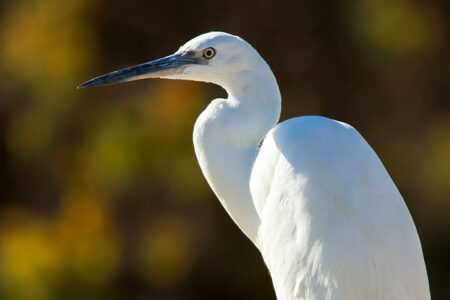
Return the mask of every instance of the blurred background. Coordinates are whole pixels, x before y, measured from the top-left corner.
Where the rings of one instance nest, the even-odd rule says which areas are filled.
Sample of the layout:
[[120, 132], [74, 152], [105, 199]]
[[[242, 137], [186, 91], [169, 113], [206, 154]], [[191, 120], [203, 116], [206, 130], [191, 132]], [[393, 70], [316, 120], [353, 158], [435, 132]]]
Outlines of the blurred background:
[[281, 120], [301, 115], [318, 114], [348, 122], [357, 128], [377, 152], [403, 195], [415, 221], [421, 238], [428, 271], [432, 296], [436, 299], [450, 299], [450, 101], [449, 2], [444, 0], [272, 1], [228, 1], [220, 2], [120, 0], [2, 0], [0, 7], [0, 299], [275, 299], [270, 279], [259, 253], [228, 217], [204, 180], [194, 154], [191, 137], [195, 119], [211, 99], [226, 96], [222, 88], [202, 83], [154, 80], [93, 89], [75, 90], [77, 85], [97, 75], [170, 54], [191, 37], [212, 30], [222, 30], [241, 36], [253, 45], [267, 61], [277, 77], [284, 101]]

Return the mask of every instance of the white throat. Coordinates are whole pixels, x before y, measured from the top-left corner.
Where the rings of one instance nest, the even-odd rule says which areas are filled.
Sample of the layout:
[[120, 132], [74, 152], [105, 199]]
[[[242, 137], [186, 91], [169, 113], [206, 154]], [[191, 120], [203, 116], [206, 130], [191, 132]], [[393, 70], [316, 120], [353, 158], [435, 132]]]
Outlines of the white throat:
[[252, 200], [249, 184], [252, 167], [259, 150], [259, 145], [269, 130], [278, 122], [281, 108], [281, 97], [276, 80], [268, 65], [264, 62], [264, 72], [259, 68], [258, 72], [243, 72], [222, 83], [228, 94], [228, 99], [214, 99], [201, 114], [195, 123], [193, 136], [195, 151], [203, 173], [214, 192], [230, 216], [243, 232], [256, 244], [256, 236], [260, 221]]

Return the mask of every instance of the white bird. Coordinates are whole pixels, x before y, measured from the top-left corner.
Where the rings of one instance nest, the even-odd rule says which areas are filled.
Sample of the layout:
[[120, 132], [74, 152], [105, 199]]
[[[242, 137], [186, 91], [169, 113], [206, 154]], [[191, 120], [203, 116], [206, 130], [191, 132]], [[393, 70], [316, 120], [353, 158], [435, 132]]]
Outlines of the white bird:
[[361, 135], [350, 125], [323, 117], [309, 116], [293, 118], [278, 124], [281, 107], [281, 97], [276, 80], [269, 66], [252, 46], [239, 37], [221, 32], [209, 32], [192, 39], [182, 46], [173, 55], [97, 77], [79, 86], [84, 87], [109, 84], [147, 78], [182, 79], [209, 82], [222, 86], [228, 94], [228, 99], [214, 99], [200, 115], [195, 123], [193, 137], [196, 155], [204, 176], [225, 209], [239, 227], [260, 251], [270, 272], [278, 299], [344, 299], [430, 299], [427, 274], [418, 233], [404, 200], [378, 157]]

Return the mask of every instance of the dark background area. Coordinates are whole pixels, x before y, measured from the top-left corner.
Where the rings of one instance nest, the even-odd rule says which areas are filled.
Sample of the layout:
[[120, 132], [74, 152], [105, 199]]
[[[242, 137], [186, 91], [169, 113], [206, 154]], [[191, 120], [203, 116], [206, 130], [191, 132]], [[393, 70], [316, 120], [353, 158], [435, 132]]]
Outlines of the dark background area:
[[257, 250], [230, 220], [204, 180], [195, 158], [191, 138], [194, 120], [211, 99], [226, 96], [221, 88], [203, 83], [150, 80], [94, 89], [76, 90], [77, 85], [97, 75], [170, 54], [190, 38], [207, 31], [220, 30], [239, 35], [253, 45], [270, 65], [278, 80], [283, 98], [282, 120], [301, 115], [321, 115], [347, 122], [357, 128], [379, 155], [405, 199], [421, 237], [433, 299], [448, 299], [450, 295], [449, 255], [450, 201], [450, 65], [448, 1], [376, 0], [344, 1], [196, 1], [3, 0], [0, 6], [0, 299], [275, 299], [269, 275]]

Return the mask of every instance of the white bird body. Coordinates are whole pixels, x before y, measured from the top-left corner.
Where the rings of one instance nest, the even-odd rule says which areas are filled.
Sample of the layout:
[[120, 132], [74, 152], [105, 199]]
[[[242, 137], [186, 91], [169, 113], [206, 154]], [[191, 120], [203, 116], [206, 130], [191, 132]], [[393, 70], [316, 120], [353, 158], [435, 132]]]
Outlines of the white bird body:
[[376, 154], [354, 128], [346, 124], [321, 117], [302, 117], [288, 120], [279, 125], [267, 135], [253, 168], [250, 187], [261, 223], [258, 233], [258, 244], [272, 276], [278, 299], [429, 299], [428, 282], [419, 239], [413, 221], [401, 196]]
[[[420, 242], [413, 220], [399, 192], [376, 154], [358, 132], [350, 125], [322, 117], [309, 116], [291, 119], [277, 125], [281, 107], [281, 97], [275, 77], [267, 64], [250, 45], [238, 37], [219, 32], [212, 32], [197, 37], [185, 44], [172, 56], [135, 67], [114, 72], [89, 81], [81, 86], [95, 85], [131, 80], [123, 74], [136, 74], [132, 79], [151, 77], [205, 81], [221, 85], [228, 93], [228, 99], [215, 99], [200, 115], [194, 127], [194, 147], [202, 171], [217, 197], [235, 222], [259, 249], [270, 272], [278, 299], [332, 300], [373, 299], [430, 299], [427, 275]], [[172, 66], [179, 57], [191, 59], [188, 64]]]

